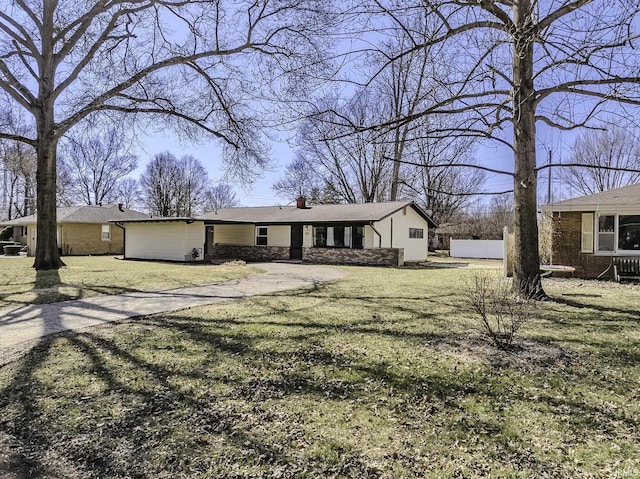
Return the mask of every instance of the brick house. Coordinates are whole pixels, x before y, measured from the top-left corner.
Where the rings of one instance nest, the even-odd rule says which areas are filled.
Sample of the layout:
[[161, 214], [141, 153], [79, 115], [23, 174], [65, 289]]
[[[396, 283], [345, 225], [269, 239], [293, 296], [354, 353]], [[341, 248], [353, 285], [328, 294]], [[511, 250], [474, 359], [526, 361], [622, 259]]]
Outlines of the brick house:
[[398, 265], [426, 260], [427, 256], [429, 227], [435, 227], [433, 220], [419, 207], [412, 202], [397, 202], [308, 206], [302, 197], [295, 206], [251, 207], [225, 208], [193, 218], [159, 218], [133, 219], [116, 222], [126, 230], [124, 258], [178, 261], [209, 261], [222, 258], [251, 261], [295, 260], [307, 263]]
[[[85, 255], [122, 254], [124, 250], [124, 230], [109, 222], [112, 220], [130, 218], [145, 218], [149, 216], [133, 210], [123, 208], [120, 204], [106, 207], [96, 206], [78, 206], [57, 208], [57, 243], [62, 255]], [[28, 246], [28, 255], [34, 255], [37, 241], [37, 214], [3, 222], [1, 226], [13, 226], [14, 230], [13, 240]]]
[[640, 259], [640, 183], [599, 193], [557, 202], [543, 206], [542, 211], [553, 216], [553, 263], [568, 265], [576, 268], [574, 276], [582, 278], [614, 279], [613, 264], [623, 258]]

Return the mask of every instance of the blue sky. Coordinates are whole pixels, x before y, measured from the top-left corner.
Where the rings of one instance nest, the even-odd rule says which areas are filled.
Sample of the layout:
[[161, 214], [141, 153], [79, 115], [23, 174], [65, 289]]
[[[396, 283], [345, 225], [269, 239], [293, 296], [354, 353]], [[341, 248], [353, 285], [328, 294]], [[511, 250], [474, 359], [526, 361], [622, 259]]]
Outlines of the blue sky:
[[[181, 142], [173, 133], [167, 132], [167, 134], [158, 134], [149, 136], [142, 140], [142, 148], [136, 152], [139, 160], [139, 167], [130, 176], [138, 179], [149, 159], [160, 152], [169, 151], [178, 157], [186, 155], [191, 155], [200, 160], [207, 170], [209, 177], [214, 183], [223, 179], [223, 171], [221, 165], [221, 151], [215, 141], [199, 144]], [[280, 178], [284, 171], [284, 167], [291, 161], [293, 153], [285, 141], [272, 144], [274, 163], [274, 170], [264, 172], [261, 178], [252, 185], [242, 186], [238, 182], [228, 181], [233, 187], [241, 206], [258, 206], [281, 205], [287, 204], [287, 199], [281, 198], [272, 190], [271, 185]]]
[[[177, 156], [192, 155], [201, 161], [206, 168], [210, 178], [214, 182], [222, 180], [223, 176], [220, 159], [221, 155], [220, 150], [215, 141], [199, 144], [181, 142], [173, 133], [155, 134], [142, 140], [143, 146], [137, 153], [139, 160], [139, 168], [129, 176], [138, 178], [148, 160], [158, 153], [169, 151]], [[293, 152], [285, 140], [277, 143], [272, 143], [274, 166], [272, 170], [264, 172], [261, 178], [252, 185], [243, 186], [237, 182], [229, 182], [233, 187], [242, 206], [288, 205], [288, 200], [277, 195], [272, 189], [272, 184], [282, 176], [286, 165], [293, 159]], [[548, 150], [551, 149], [554, 163], [568, 160], [568, 149], [576, 134], [559, 131], [539, 124], [538, 133], [538, 164], [543, 165], [547, 160]], [[494, 143], [479, 144], [475, 154], [480, 164], [488, 167], [512, 171], [513, 167], [513, 155], [509, 149]], [[497, 192], [513, 189], [512, 177], [488, 173], [483, 191]], [[562, 182], [562, 170], [557, 168], [553, 170], [552, 187], [554, 200], [565, 199], [571, 196], [567, 185]], [[543, 170], [538, 177], [540, 205], [546, 203], [548, 184], [548, 170]], [[490, 200], [489, 196], [479, 197], [485, 201]]]

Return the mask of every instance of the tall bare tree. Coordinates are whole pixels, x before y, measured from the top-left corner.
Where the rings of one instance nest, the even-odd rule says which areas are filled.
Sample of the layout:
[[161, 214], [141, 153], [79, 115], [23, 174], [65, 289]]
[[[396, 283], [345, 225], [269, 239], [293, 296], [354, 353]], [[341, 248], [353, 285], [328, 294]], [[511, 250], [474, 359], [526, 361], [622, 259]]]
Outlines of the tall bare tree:
[[100, 133], [89, 130], [80, 131], [65, 138], [65, 145], [60, 160], [67, 165], [70, 176], [72, 191], [71, 193], [77, 201], [89, 205], [101, 205], [108, 201], [118, 181], [133, 171], [137, 166], [137, 157], [129, 152], [129, 147], [122, 133], [112, 127]]
[[164, 152], [154, 156], [152, 160], [148, 162], [140, 178], [140, 182], [148, 211], [153, 215], [164, 217], [175, 216], [179, 216], [177, 204], [180, 190], [180, 166], [179, 162], [175, 156], [169, 152]]
[[5, 142], [0, 149], [3, 175], [0, 179], [3, 184], [3, 205], [5, 209], [4, 213], [8, 219], [30, 215], [35, 212], [35, 181], [36, 163], [35, 152], [32, 147], [18, 142]]
[[157, 155], [148, 163], [140, 178], [140, 184], [142, 188], [142, 193], [150, 213], [161, 216], [191, 216], [201, 212], [207, 201], [207, 192], [210, 188], [208, 175], [202, 163], [192, 156], [188, 155], [178, 159], [169, 152], [164, 152]]
[[473, 155], [472, 145], [467, 139], [454, 136], [438, 138], [427, 137], [415, 138], [409, 143], [403, 165], [403, 175], [399, 179], [405, 186], [405, 196], [413, 199], [431, 213], [432, 217], [437, 224], [447, 223], [455, 215], [470, 207], [475, 202], [475, 194], [481, 191], [486, 176], [482, 170], [475, 168], [476, 161]]
[[624, 128], [614, 124], [602, 124], [598, 130], [581, 133], [574, 141], [569, 161], [572, 166], [567, 167], [566, 180], [571, 188], [580, 194], [587, 195], [625, 186], [640, 182], [640, 134], [637, 129], [630, 127]]
[[224, 208], [238, 206], [239, 202], [233, 189], [228, 183], [219, 183], [207, 189], [204, 196], [204, 203], [202, 209], [205, 212], [215, 211]]
[[[436, 0], [428, 2], [399, 2], [388, 0], [373, 0], [373, 8], [367, 2], [367, 10], [385, 19], [389, 30], [400, 29], [410, 33], [411, 45], [391, 58], [381, 49], [389, 66], [415, 51], [436, 46], [455, 48], [459, 51], [454, 74], [446, 79], [449, 94], [428, 107], [400, 121], [412, 121], [426, 115], [465, 112], [467, 120], [464, 133], [494, 139], [513, 150], [513, 171], [504, 172], [513, 175], [515, 210], [515, 251], [513, 286], [515, 291], [530, 298], [546, 298], [539, 275], [537, 220], [537, 187], [536, 122], [543, 122], [553, 127], [570, 129], [587, 126], [611, 104], [640, 105], [639, 72], [640, 58], [634, 51], [640, 32], [640, 6], [636, 0]], [[427, 35], [411, 29], [405, 18], [420, 11], [432, 23]]]
[[111, 203], [121, 203], [125, 209], [137, 209], [142, 207], [143, 202], [140, 190], [139, 182], [134, 178], [127, 177], [121, 179], [116, 183], [113, 194], [111, 197]]
[[311, 115], [300, 127], [298, 135], [298, 154], [307, 161], [320, 182], [330, 188], [342, 202], [351, 203], [381, 201], [388, 198], [388, 193], [391, 183], [390, 178], [392, 166], [389, 160], [392, 147], [389, 143], [379, 140], [379, 133], [373, 130], [365, 130], [353, 133], [350, 125], [340, 125], [345, 118], [352, 124], [374, 124], [383, 120], [380, 107], [373, 92], [362, 89], [345, 101], [333, 96], [327, 96], [317, 99], [316, 109], [321, 113]]
[[272, 187], [274, 191], [287, 200], [292, 201], [301, 196], [305, 197], [312, 203], [321, 203], [320, 198], [320, 194], [323, 188], [323, 181], [319, 174], [315, 171], [311, 161], [308, 160], [301, 152], [297, 152], [293, 161], [285, 167], [285, 175], [275, 182]]
[[[39, 270], [60, 268], [61, 264], [56, 244], [56, 159], [59, 139], [76, 125], [90, 116], [111, 111], [152, 116], [155, 126], [161, 120], [189, 135], [205, 135], [222, 141], [227, 168], [246, 178], [256, 174], [268, 161], [261, 137], [262, 125], [254, 113], [272, 93], [273, 85], [292, 91], [294, 82], [321, 66], [321, 44], [315, 40], [326, 33], [332, 17], [327, 12], [330, 3], [311, 0], [226, 0], [196, 2], [185, 0], [44, 0], [37, 2], [19, 0], [0, 0], [0, 105], [0, 111], [21, 110], [31, 119], [33, 134], [27, 135], [11, 129], [10, 122], [1, 121], [0, 138], [21, 141], [37, 150], [37, 180], [38, 240], [34, 267]], [[250, 106], [252, 97], [264, 101]]]
[[188, 155], [182, 157], [178, 162], [178, 167], [176, 205], [176, 216], [191, 216], [203, 211], [202, 207], [206, 200], [206, 193], [209, 186], [209, 179], [206, 170], [200, 161], [192, 156]]

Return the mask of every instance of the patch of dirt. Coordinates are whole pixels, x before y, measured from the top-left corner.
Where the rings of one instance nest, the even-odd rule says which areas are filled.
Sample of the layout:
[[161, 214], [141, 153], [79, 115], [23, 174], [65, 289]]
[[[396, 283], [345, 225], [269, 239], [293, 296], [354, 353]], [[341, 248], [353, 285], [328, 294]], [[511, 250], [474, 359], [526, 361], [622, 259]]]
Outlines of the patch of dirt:
[[478, 336], [457, 337], [449, 341], [438, 341], [436, 347], [440, 350], [451, 354], [491, 365], [497, 368], [511, 368], [521, 370], [544, 369], [557, 366], [569, 366], [579, 362], [577, 353], [548, 342], [532, 339], [515, 338], [512, 347], [507, 351], [498, 349], [488, 340]]

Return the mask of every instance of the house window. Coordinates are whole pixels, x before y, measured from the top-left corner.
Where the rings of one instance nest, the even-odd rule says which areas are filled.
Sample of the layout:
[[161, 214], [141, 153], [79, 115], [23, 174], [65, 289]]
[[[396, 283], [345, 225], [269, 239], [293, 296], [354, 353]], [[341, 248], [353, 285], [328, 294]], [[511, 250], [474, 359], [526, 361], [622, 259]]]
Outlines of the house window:
[[257, 227], [256, 230], [256, 245], [263, 246], [267, 246], [268, 244], [268, 228], [266, 227]]
[[615, 240], [616, 236], [615, 231], [615, 215], [602, 215], [598, 217], [598, 252], [613, 252], [615, 249]]
[[346, 226], [342, 225], [333, 226], [325, 225], [314, 226], [314, 247], [341, 248], [347, 248], [362, 249], [364, 241], [364, 227], [360, 225], [350, 225]]
[[618, 219], [618, 250], [640, 251], [640, 215], [620, 215]]
[[102, 225], [101, 232], [101, 237], [102, 241], [110, 241], [111, 239], [111, 225], [105, 224], [106, 225]]
[[424, 237], [424, 230], [421, 228], [409, 228], [409, 238], [414, 239], [423, 239]]
[[[596, 229], [595, 234], [597, 241], [597, 252], [602, 253], [635, 253], [640, 252], [640, 215], [599, 215], [595, 224]], [[588, 222], [594, 215], [586, 212], [582, 216], [583, 229], [582, 236], [582, 252], [590, 252], [588, 248], [590, 239], [588, 228]]]
[[27, 226], [22, 226], [20, 231], [20, 235], [23, 237], [26, 237], [27, 235]]

